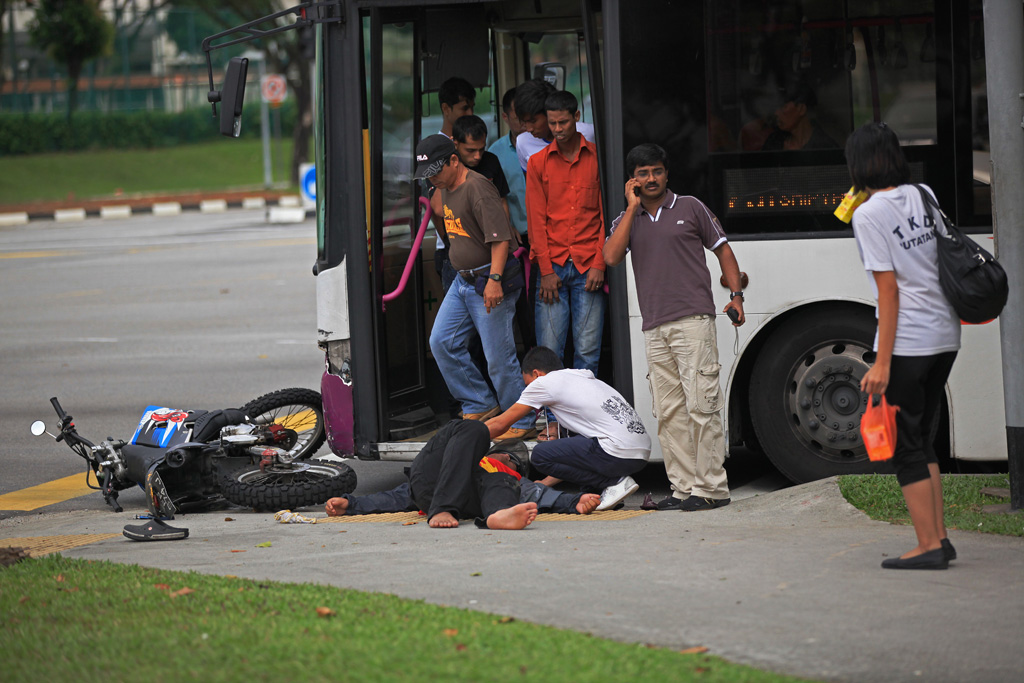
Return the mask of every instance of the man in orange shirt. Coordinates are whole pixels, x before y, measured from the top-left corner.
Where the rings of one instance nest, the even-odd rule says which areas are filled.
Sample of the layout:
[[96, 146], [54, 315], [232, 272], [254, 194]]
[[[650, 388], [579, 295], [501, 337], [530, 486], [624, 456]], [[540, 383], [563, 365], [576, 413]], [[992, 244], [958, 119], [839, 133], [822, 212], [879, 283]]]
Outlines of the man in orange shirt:
[[540, 277], [535, 312], [537, 344], [553, 349], [560, 357], [564, 352], [566, 338], [571, 322], [575, 352], [573, 368], [590, 370], [597, 373], [605, 310], [604, 279], [605, 265], [602, 254], [605, 238], [596, 147], [576, 130], [580, 115], [576, 97], [567, 91], [551, 93], [546, 100], [547, 118], [554, 142], [530, 157], [527, 167], [526, 201], [531, 259], [539, 270]]

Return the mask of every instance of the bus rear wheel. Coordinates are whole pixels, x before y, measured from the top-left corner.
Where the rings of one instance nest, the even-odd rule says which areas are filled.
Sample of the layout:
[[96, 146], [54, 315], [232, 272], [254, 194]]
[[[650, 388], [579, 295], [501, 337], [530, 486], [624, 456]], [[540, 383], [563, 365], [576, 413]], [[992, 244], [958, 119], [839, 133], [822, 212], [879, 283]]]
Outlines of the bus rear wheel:
[[869, 309], [832, 309], [826, 313], [807, 312], [799, 315], [775, 332], [765, 345], [754, 366], [749, 393], [752, 423], [763, 450], [780, 472], [797, 484], [841, 474], [854, 474], [891, 471], [886, 464], [879, 466], [869, 461], [859, 433], [860, 420], [868, 399], [859, 389], [860, 381], [874, 360], [872, 349], [875, 321]]

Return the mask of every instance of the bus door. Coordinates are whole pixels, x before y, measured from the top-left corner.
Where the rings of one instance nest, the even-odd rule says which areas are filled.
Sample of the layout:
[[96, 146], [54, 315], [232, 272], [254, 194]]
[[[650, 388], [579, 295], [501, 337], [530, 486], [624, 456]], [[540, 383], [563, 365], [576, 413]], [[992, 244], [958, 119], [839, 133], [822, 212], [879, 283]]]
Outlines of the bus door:
[[437, 389], [444, 385], [429, 354], [429, 330], [444, 293], [433, 262], [436, 237], [424, 191], [426, 183], [414, 181], [414, 151], [418, 139], [438, 132], [441, 125], [436, 92], [442, 80], [458, 74], [479, 87], [488, 81], [488, 33], [481, 6], [463, 6], [456, 11], [444, 8], [376, 8], [363, 18], [364, 53], [367, 93], [369, 134], [365, 137], [369, 184], [369, 229], [368, 241], [373, 301], [373, 332], [375, 349], [379, 436], [381, 442], [410, 440], [425, 441], [436, 427], [447, 402]]

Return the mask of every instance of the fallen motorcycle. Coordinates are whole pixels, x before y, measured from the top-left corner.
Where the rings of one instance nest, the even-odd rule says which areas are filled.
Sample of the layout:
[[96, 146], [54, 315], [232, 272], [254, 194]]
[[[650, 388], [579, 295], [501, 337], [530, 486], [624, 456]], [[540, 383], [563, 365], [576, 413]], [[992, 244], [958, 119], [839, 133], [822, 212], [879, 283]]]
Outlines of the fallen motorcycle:
[[[56, 397], [50, 399], [58, 417], [56, 441], [62, 441], [87, 462], [87, 485], [98, 490], [115, 512], [122, 512], [117, 493], [137, 485], [145, 491], [152, 521], [159, 525], [161, 520], [173, 519], [174, 513], [208, 510], [223, 505], [224, 501], [259, 510], [291, 509], [325, 503], [327, 499], [351, 492], [356, 486], [356, 474], [348, 465], [309, 459], [326, 440], [321, 395], [316, 391], [292, 388], [266, 394], [237, 409], [212, 410], [181, 410], [158, 406], [147, 406], [132, 437], [127, 442], [111, 439], [95, 444], [79, 434], [71, 415], [65, 413]], [[47, 433], [45, 423], [36, 420], [31, 431], [38, 436]], [[90, 473], [96, 477], [97, 486], [91, 483]]]

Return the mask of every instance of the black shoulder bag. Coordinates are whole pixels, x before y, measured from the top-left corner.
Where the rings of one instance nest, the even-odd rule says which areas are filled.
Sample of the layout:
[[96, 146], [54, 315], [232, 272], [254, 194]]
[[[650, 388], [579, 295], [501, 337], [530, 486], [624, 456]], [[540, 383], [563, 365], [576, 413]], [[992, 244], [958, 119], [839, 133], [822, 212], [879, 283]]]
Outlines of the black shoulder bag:
[[[943, 212], [934, 199], [923, 187], [915, 184], [922, 197], [928, 215], [933, 221], [933, 228], [938, 244], [939, 281], [945, 296], [961, 320], [968, 323], [984, 323], [999, 316], [1008, 298], [1008, 283], [1005, 271], [995, 258], [953, 224]], [[940, 222], [934, 218], [933, 207], [938, 210], [944, 230], [940, 230]]]

